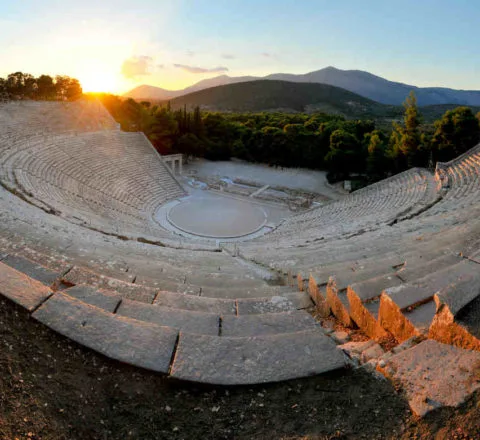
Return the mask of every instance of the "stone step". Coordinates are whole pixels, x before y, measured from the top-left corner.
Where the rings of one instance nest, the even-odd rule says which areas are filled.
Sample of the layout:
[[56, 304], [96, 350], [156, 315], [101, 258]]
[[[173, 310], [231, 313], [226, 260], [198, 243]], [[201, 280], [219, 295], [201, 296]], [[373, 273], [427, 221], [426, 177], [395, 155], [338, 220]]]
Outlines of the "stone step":
[[389, 295], [398, 306], [402, 309], [421, 303], [433, 298], [434, 294], [449, 284], [459, 282], [464, 277], [468, 277], [472, 274], [476, 273], [478, 269], [478, 265], [468, 260], [463, 259], [458, 263], [428, 274], [422, 278], [417, 279], [411, 283], [406, 283], [396, 287], [386, 289], [385, 294]]
[[181, 333], [171, 371], [171, 376], [178, 379], [210, 384], [227, 385], [242, 385], [275, 382], [319, 374], [343, 368], [346, 366], [344, 354], [338, 349], [333, 341], [320, 330], [309, 330], [296, 333], [247, 337], [218, 337]]
[[114, 315], [96, 307], [91, 306], [83, 302], [62, 293], [56, 293], [31, 315], [37, 320], [51, 329], [76, 342], [113, 359], [136, 366], [163, 373], [168, 373], [178, 334], [174, 329]]
[[311, 307], [313, 304], [308, 294], [300, 292], [293, 293], [268, 297], [247, 299], [241, 298], [237, 300], [237, 312], [239, 316], [246, 315], [255, 314], [274, 313], [285, 312], [304, 309]]
[[445, 343], [468, 349], [480, 350], [480, 265], [478, 273], [464, 279], [456, 284], [448, 286], [435, 294], [436, 313], [429, 331], [429, 337]]
[[347, 296], [346, 290], [341, 291], [337, 288], [336, 281], [335, 277], [331, 277], [327, 285], [326, 290], [326, 300], [334, 316], [344, 325], [348, 327], [352, 326], [353, 323], [350, 316], [350, 305]]
[[210, 287], [219, 289], [242, 288], [242, 289], [251, 287], [255, 288], [260, 287], [260, 288], [268, 286], [264, 280], [230, 274], [227, 276], [220, 276], [209, 274], [202, 275], [194, 274], [187, 274], [185, 282], [188, 284], [201, 286], [203, 290], [208, 290]]
[[428, 260], [420, 264], [407, 264], [395, 273], [404, 283], [413, 282], [418, 279], [423, 277], [427, 274], [438, 271], [451, 266], [462, 261], [464, 259], [457, 254], [446, 254], [428, 261]]
[[36, 280], [29, 277], [23, 273], [1, 262], [0, 263], [0, 294], [19, 305], [31, 312], [34, 310], [52, 295], [52, 290], [47, 286]]
[[[384, 330], [378, 319], [379, 303], [376, 299], [384, 289], [395, 291], [392, 287], [397, 286], [398, 291], [402, 292], [402, 299], [407, 300], [407, 305], [411, 305], [409, 300], [405, 299], [419, 294], [417, 286], [408, 288], [404, 286], [398, 287], [402, 285], [402, 280], [395, 275], [387, 275], [379, 277], [349, 286], [347, 293], [349, 304], [349, 312], [351, 317], [360, 328], [373, 338], [377, 339], [387, 336]], [[462, 261], [459, 257], [452, 255], [446, 255], [417, 268], [408, 271], [408, 278], [409, 280], [416, 271], [419, 275], [426, 272], [428, 268], [443, 268]], [[419, 302], [426, 300], [432, 295], [428, 293], [425, 298], [420, 298]]]
[[216, 314], [178, 309], [142, 303], [124, 299], [121, 303], [117, 311], [117, 315], [135, 319], [141, 321], [153, 323], [189, 333], [216, 336], [218, 336], [220, 331], [220, 316]]
[[94, 288], [95, 287], [80, 284], [62, 291], [67, 295], [73, 298], [75, 298], [85, 303], [104, 310], [111, 313], [114, 313], [122, 300], [121, 294], [120, 295], [103, 290]]
[[331, 311], [330, 307], [326, 299], [326, 293], [322, 291], [314, 277], [311, 274], [308, 281], [308, 286], [307, 290], [312, 300], [315, 305], [316, 312], [319, 317], [325, 318], [330, 315]]
[[295, 311], [290, 312], [272, 313], [237, 316], [226, 316], [222, 317], [221, 326], [221, 337], [241, 337], [267, 335], [286, 333], [291, 333], [319, 328], [319, 324], [310, 314], [303, 310]]
[[335, 277], [337, 288], [339, 290], [346, 289], [349, 285], [381, 276], [388, 275], [394, 275], [395, 271], [393, 264], [395, 262], [401, 263], [402, 259], [400, 258], [395, 258], [395, 259], [386, 264], [382, 263], [381, 259], [379, 259], [378, 264], [373, 267], [367, 266], [362, 267], [362, 265], [354, 266], [349, 263], [342, 268], [334, 271], [327, 269], [320, 275], [317, 273], [312, 273], [312, 276], [319, 286], [326, 286], [330, 277]]
[[[381, 296], [379, 318], [378, 317], [381, 326], [392, 333], [398, 340], [402, 341], [419, 332], [423, 333], [425, 324], [433, 319], [433, 315], [430, 316], [433, 305], [433, 298], [434, 294], [445, 287], [459, 283], [463, 280], [475, 275], [478, 271], [478, 266], [477, 264], [465, 259], [460, 262], [451, 266], [430, 274], [411, 283], [407, 283], [396, 287], [386, 289]], [[407, 313], [413, 313], [410, 316], [416, 319], [418, 314], [421, 316], [418, 329], [414, 323], [408, 320]], [[414, 309], [427, 303], [430, 303], [417, 312], [413, 314]]]
[[165, 291], [159, 291], [156, 296], [153, 304], [160, 306], [169, 307], [177, 309], [189, 310], [194, 311], [215, 313], [219, 315], [236, 315], [236, 301], [232, 299], [211, 298], [193, 295], [183, 294]]
[[254, 285], [247, 283], [246, 287], [239, 287], [239, 285], [232, 287], [227, 286], [223, 288], [210, 286], [205, 287], [179, 282], [164, 278], [158, 281], [158, 287], [155, 288], [114, 278], [100, 274], [79, 266], [74, 266], [62, 279], [65, 283], [74, 285], [79, 284], [85, 284], [106, 289], [112, 289], [117, 291], [128, 299], [132, 299], [143, 302], [152, 303], [155, 296], [158, 291], [168, 291], [182, 294], [195, 295], [204, 297], [224, 299], [249, 298], [265, 297], [271, 295], [276, 295], [286, 292], [290, 292], [293, 290], [286, 286], [277, 286], [269, 285], [263, 281], [256, 281]]
[[265, 284], [256, 286], [236, 287], [231, 287], [219, 288], [210, 286], [202, 287], [201, 292], [202, 297], [231, 299], [244, 298], [244, 299], [283, 295], [285, 294], [292, 293], [296, 290], [288, 286], [278, 286]]
[[[364, 300], [356, 293], [362, 291], [359, 285], [351, 285], [347, 291], [347, 296], [349, 304], [349, 312], [350, 316], [357, 326], [366, 334], [373, 339], [378, 340], [387, 336], [386, 332], [380, 324], [378, 318], [380, 303], [380, 298], [376, 297], [368, 300]], [[377, 279], [376, 284], [378, 288], [380, 285]]]
[[[414, 331], [410, 335], [406, 334], [407, 338], [408, 339], [416, 334], [421, 335], [427, 335], [432, 322], [435, 315], [436, 310], [436, 306], [434, 301], [432, 300], [416, 307], [411, 310], [404, 311], [405, 320], [413, 325]], [[406, 339], [396, 339], [402, 342]]]
[[54, 286], [62, 275], [62, 271], [52, 271], [41, 265], [26, 258], [12, 254], [8, 254], [2, 261], [2, 262], [24, 274], [31, 278], [41, 282], [43, 284], [49, 286]]
[[405, 341], [413, 336], [420, 335], [426, 335], [434, 317], [436, 308], [433, 300], [428, 300], [425, 302], [404, 310], [401, 310], [389, 296], [382, 292], [378, 315], [378, 321], [380, 325], [394, 336], [397, 341], [401, 342]]
[[146, 287], [104, 276], [77, 266], [75, 266], [64, 276], [62, 278], [62, 282], [68, 285], [87, 285], [97, 289], [101, 289], [116, 293], [125, 298], [147, 303], [151, 304], [156, 296], [158, 289]]

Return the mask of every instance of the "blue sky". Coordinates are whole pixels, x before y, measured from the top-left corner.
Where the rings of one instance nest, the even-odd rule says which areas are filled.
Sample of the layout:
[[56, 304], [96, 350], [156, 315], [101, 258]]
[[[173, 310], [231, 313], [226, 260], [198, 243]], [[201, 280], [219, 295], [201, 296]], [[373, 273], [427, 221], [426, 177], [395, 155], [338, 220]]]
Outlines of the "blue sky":
[[78, 77], [86, 88], [122, 92], [140, 84], [150, 84], [171, 89], [182, 88], [203, 79], [221, 74], [236, 75], [264, 75], [277, 72], [303, 73], [332, 65], [339, 68], [365, 70], [392, 80], [423, 86], [441, 86], [469, 89], [480, 89], [480, 60], [477, 43], [480, 39], [480, 3], [474, 0], [445, 1], [441, 0], [402, 1], [304, 0], [291, 1], [239, 0], [114, 1], [28, 0], [8, 1], [0, 0], [0, 77], [17, 70], [33, 73], [67, 74]]

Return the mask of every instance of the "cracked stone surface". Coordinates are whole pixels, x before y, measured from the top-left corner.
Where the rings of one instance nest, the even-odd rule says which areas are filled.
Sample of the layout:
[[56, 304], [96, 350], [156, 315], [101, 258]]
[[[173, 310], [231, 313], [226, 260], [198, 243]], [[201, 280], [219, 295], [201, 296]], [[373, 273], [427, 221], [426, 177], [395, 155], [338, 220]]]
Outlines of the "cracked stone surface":
[[458, 407], [476, 390], [480, 388], [480, 352], [462, 349], [431, 340], [427, 340], [411, 348], [393, 356], [385, 362], [385, 366], [379, 368], [385, 375], [399, 385], [404, 391], [413, 412], [417, 415], [422, 417], [429, 412], [437, 408], [444, 406]]
[[323, 373], [345, 367], [345, 357], [332, 340], [322, 332], [317, 330], [287, 334], [238, 338], [204, 336], [181, 333], [175, 359], [171, 371], [172, 377], [180, 379], [204, 383], [212, 383], [224, 385], [233, 385], [274, 382]]

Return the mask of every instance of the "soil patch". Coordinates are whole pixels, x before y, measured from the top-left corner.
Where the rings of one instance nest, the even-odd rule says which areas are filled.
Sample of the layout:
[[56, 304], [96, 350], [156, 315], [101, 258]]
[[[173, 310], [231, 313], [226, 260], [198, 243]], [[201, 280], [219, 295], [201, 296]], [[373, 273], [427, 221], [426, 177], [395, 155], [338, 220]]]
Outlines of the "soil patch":
[[362, 369], [270, 385], [231, 388], [205, 387], [170, 380], [158, 375], [114, 362], [83, 348], [56, 334], [29, 318], [25, 312], [6, 300], [0, 300], [0, 439], [6, 439], [205, 439], [335, 439], [416, 438], [457, 439], [480, 438], [478, 395], [458, 410], [444, 409], [433, 413], [419, 421], [413, 418], [403, 397], [397, 393], [389, 382], [376, 379]]

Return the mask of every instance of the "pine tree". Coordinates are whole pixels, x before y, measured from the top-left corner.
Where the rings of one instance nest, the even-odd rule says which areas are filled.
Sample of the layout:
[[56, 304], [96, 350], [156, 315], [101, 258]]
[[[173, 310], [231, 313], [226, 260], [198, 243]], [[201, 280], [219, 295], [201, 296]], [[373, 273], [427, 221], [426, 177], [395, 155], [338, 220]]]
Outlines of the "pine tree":
[[417, 102], [414, 92], [411, 91], [404, 104], [405, 110], [403, 126], [394, 122], [392, 133], [390, 138], [389, 153], [390, 157], [394, 160], [397, 170], [402, 170], [416, 165], [416, 160], [418, 151], [421, 146], [422, 139], [419, 127], [420, 125], [421, 116], [418, 109]]

